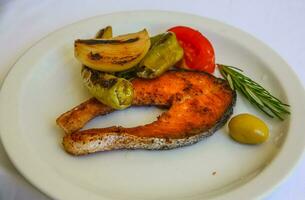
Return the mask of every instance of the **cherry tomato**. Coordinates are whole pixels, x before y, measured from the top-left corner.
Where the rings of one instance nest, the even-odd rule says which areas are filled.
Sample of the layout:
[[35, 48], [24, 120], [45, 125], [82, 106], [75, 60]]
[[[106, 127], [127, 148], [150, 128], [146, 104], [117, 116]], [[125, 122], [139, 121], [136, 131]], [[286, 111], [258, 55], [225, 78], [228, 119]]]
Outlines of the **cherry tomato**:
[[207, 38], [203, 36], [200, 32], [189, 27], [181, 26], [171, 27], [168, 31], [175, 32], [178, 42], [184, 50], [184, 56], [183, 60], [179, 66], [183, 68], [188, 68], [196, 70], [204, 71], [209, 73], [213, 73], [215, 69], [215, 56], [213, 47]]

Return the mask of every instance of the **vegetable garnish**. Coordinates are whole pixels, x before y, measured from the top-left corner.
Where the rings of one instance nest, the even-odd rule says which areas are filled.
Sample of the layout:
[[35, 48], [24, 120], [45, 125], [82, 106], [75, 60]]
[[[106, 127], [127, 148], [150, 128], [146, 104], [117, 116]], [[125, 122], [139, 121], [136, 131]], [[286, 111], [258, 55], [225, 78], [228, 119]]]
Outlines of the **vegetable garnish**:
[[175, 33], [178, 41], [184, 51], [184, 57], [182, 61], [178, 67], [195, 70], [208, 72], [209, 73], [213, 73], [215, 69], [215, 56], [213, 47], [209, 40], [198, 31], [193, 29], [189, 27], [181, 26], [177, 26], [169, 29], [168, 31]]
[[150, 79], [155, 78], [161, 75], [178, 62], [182, 59], [184, 54], [183, 50], [179, 44], [176, 37], [174, 33], [168, 32], [163, 34], [159, 37], [153, 41], [153, 44], [150, 49], [145, 56], [141, 61], [138, 66], [138, 70], [137, 75], [138, 77]]
[[[92, 69], [105, 72], [114, 72], [123, 71], [131, 68], [138, 64], [146, 54], [150, 47], [150, 41], [149, 34], [146, 29], [142, 29], [144, 30], [134, 33], [130, 33], [106, 39], [102, 38], [85, 39], [81, 39], [75, 40], [74, 45], [74, 53], [76, 58], [83, 64]], [[107, 31], [105, 27], [106, 32], [101, 31], [96, 35], [99, 36], [104, 35], [104, 32], [107, 37], [111, 35], [112, 31]]]
[[267, 125], [264, 121], [257, 117], [251, 114], [245, 113], [234, 116], [228, 123], [229, 134], [234, 140], [240, 143], [245, 144], [259, 144], [264, 142], [268, 139], [269, 135], [269, 129]]
[[289, 105], [282, 102], [271, 94], [264, 88], [241, 72], [244, 72], [240, 69], [235, 67], [218, 64], [218, 67], [221, 74], [228, 82], [232, 90], [236, 90], [240, 92], [248, 99], [250, 103], [254, 105], [271, 118], [276, 117], [283, 120], [283, 115], [291, 113], [288, 110]]

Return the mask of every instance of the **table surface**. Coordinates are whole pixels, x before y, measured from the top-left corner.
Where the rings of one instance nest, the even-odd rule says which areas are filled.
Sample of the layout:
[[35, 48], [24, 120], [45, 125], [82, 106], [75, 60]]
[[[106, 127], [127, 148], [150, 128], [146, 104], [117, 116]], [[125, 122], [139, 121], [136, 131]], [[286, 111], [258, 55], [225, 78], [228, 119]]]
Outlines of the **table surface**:
[[[118, 11], [147, 9], [179, 11], [194, 14], [219, 20], [243, 30], [253, 35], [271, 47], [285, 59], [298, 75], [301, 81], [305, 86], [305, 42], [304, 38], [305, 32], [305, 1], [301, 0], [266, 0], [254, 1], [232, 0], [216, 0], [212, 1], [204, 0], [195, 0], [191, 1], [179, 0], [170, 0], [166, 1], [162, 0], [144, 0], [140, 1], [132, 0], [119, 0], [115, 1], [95, 0], [69, 0], [63, 1], [47, 0], [41, 1], [35, 0], [19, 1], [0, 0], [0, 43], [6, 49], [1, 51], [0, 58], [0, 84], [2, 83], [7, 73], [17, 59], [31, 46], [40, 39], [49, 33], [57, 29], [86, 18], [94, 16]], [[35, 188], [19, 174], [8, 158], [0, 141], [0, 199], [13, 200], [22, 200], [26, 199], [37, 200], [46, 200], [50, 199]], [[276, 190], [265, 199], [270, 200], [305, 199], [305, 156], [288, 179], [283, 182]]]

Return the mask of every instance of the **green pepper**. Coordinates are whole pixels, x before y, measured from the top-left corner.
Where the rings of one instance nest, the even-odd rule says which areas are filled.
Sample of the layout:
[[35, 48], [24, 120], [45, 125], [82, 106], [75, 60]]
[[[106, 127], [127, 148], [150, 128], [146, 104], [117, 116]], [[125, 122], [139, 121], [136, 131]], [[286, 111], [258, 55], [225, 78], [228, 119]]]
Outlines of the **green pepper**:
[[115, 109], [123, 109], [128, 107], [131, 105], [133, 97], [133, 87], [131, 83], [127, 80], [123, 78], [119, 78], [113, 75], [95, 70], [89, 68], [84, 66], [81, 73], [83, 81], [85, 85], [91, 94], [97, 99], [103, 103]]
[[168, 32], [158, 36], [154, 36], [157, 37], [153, 39], [154, 44], [146, 55], [140, 63], [139, 63], [137, 75], [143, 78], [153, 78], [158, 77], [183, 58], [183, 50], [179, 44], [174, 33]]
[[157, 40], [158, 42], [164, 34], [163, 32], [162, 34], [160, 34], [150, 37], [151, 47], [155, 46], [153, 45], [156, 44]]

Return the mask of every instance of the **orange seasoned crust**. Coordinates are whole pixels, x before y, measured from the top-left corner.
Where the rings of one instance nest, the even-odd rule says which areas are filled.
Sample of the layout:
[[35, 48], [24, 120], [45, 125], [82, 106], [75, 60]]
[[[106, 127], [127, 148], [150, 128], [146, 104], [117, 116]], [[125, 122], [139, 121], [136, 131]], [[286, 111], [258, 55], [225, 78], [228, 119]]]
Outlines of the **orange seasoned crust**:
[[113, 127], [78, 131], [91, 119], [98, 115], [104, 114], [114, 111], [93, 98], [67, 112], [57, 119], [57, 124], [61, 127], [68, 133], [75, 132], [72, 134], [68, 134], [64, 137], [63, 144], [66, 151], [75, 155], [79, 155], [101, 151], [105, 151], [115, 149], [169, 149], [187, 145], [194, 143], [205, 137], [210, 135], [225, 123], [231, 114], [235, 101], [236, 95], [224, 80], [205, 73], [191, 72], [180, 72], [172, 71], [164, 74], [158, 78], [150, 80], [137, 78], [132, 81], [134, 89], [134, 94], [133, 105], [149, 105], [164, 106], [169, 108], [169, 110], [160, 115], [155, 122], [141, 126], [131, 128], [117, 127]]

